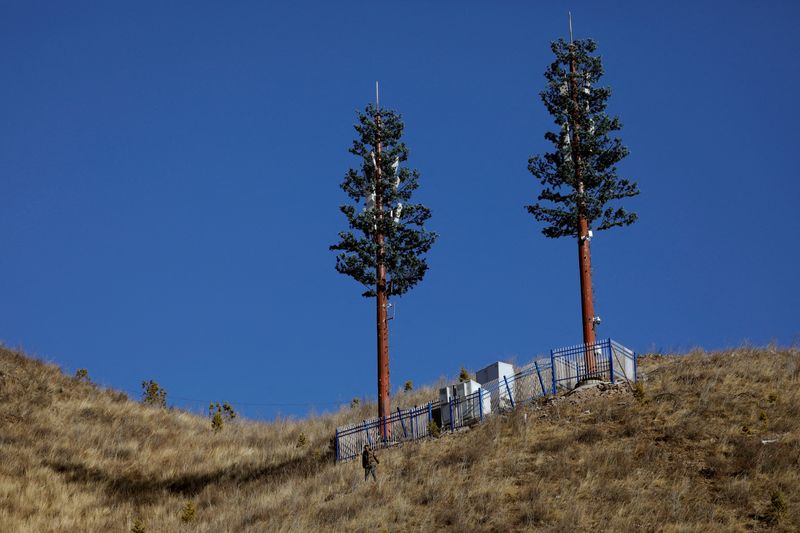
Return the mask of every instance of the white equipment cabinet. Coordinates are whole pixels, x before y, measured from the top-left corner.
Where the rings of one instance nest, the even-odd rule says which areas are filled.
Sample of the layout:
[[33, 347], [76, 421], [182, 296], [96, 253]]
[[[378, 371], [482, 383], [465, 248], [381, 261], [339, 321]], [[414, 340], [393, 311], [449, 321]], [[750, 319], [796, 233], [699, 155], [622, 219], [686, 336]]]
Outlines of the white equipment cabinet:
[[[496, 409], [500, 410], [512, 407], [511, 399], [508, 392], [514, 390], [514, 384], [513, 377], [515, 373], [513, 365], [504, 362], [498, 361], [487, 366], [476, 373], [476, 379], [481, 385], [492, 389], [490, 396], [491, 406]], [[506, 379], [508, 383], [508, 388], [506, 385]]]
[[439, 389], [442, 426], [450, 428], [466, 425], [473, 421], [477, 421], [491, 412], [491, 402], [489, 393], [481, 394], [480, 400], [477, 394], [481, 386], [478, 382], [470, 380]]

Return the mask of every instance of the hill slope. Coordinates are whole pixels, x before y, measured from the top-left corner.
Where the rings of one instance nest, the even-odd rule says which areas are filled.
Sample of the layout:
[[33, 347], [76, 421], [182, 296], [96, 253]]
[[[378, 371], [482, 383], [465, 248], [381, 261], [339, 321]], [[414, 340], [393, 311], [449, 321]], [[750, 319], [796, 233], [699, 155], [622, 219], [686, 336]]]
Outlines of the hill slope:
[[[507, 416], [497, 416], [470, 431], [380, 452], [379, 483], [364, 483], [359, 463], [333, 466], [328, 444], [335, 426], [368, 416], [371, 405], [309, 420], [268, 423], [234, 422], [215, 435], [207, 419], [183, 412], [144, 406], [121, 395], [63, 375], [57, 368], [6, 349], [0, 349], [0, 520], [3, 531], [131, 531], [138, 520], [146, 531], [432, 531], [438, 528], [491, 531], [588, 529], [688, 531], [766, 529], [793, 531], [800, 527], [800, 351], [744, 348], [720, 354], [693, 353], [682, 357], [649, 356], [640, 360], [643, 388], [636, 393], [580, 394], [527, 407]], [[182, 522], [188, 504], [196, 511], [189, 522]]]

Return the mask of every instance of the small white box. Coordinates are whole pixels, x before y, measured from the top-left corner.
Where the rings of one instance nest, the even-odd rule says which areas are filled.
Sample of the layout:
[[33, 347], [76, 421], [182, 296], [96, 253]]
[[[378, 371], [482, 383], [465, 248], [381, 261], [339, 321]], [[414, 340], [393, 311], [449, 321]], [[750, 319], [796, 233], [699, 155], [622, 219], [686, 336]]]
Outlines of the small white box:
[[[513, 365], [504, 362], [498, 361], [487, 366], [476, 373], [476, 379], [481, 385], [492, 389], [491, 396], [491, 406], [498, 409], [503, 409], [511, 407], [511, 399], [509, 395], [509, 391], [513, 391], [514, 384], [513, 377], [515, 373]], [[508, 388], [506, 385], [506, 380], [508, 383]]]
[[[477, 395], [481, 385], [471, 380], [446, 387], [439, 390], [442, 423], [444, 427], [459, 427], [490, 413], [491, 409], [491, 399], [488, 393]], [[451, 422], [451, 411], [452, 413], [452, 425]]]

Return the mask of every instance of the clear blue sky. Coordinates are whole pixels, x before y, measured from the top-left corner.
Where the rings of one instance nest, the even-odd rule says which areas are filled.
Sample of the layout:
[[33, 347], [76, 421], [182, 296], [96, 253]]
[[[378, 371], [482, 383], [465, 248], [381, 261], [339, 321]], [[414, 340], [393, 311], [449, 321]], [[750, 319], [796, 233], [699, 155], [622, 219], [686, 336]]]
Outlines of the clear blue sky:
[[[375, 307], [354, 281], [335, 272], [331, 245], [346, 222], [337, 207], [347, 199], [338, 184], [355, 159], [346, 151], [354, 136], [355, 111], [373, 99], [375, 80], [381, 80], [382, 103], [403, 113], [411, 165], [422, 173], [416, 198], [434, 210], [429, 227], [439, 233], [426, 279], [397, 303], [397, 318], [389, 324], [392, 389], [409, 379], [421, 384], [502, 358], [522, 361], [581, 339], [576, 243], [569, 239], [548, 240], [525, 208], [540, 190], [526, 168], [528, 157], [549, 147], [542, 134], [553, 125], [538, 97], [551, 56], [549, 42], [567, 34], [567, 11], [572, 9], [576, 38], [596, 38], [613, 93], [609, 108], [625, 124], [621, 135], [632, 154], [619, 165], [620, 173], [638, 181], [642, 195], [626, 204], [641, 215], [635, 226], [598, 233], [592, 244], [599, 331], [639, 351], [729, 348], [742, 342], [791, 344], [800, 341], [797, 238], [800, 230], [797, 104], [800, 4], [793, 2], [594, 2], [154, 2], [29, 2], [0, 3], [0, 288], [0, 340], [63, 366], [69, 372], [85, 367], [96, 382], [138, 393], [142, 379], [157, 379], [174, 398], [174, 405], [201, 409], [210, 399], [247, 403], [311, 402], [326, 410], [355, 396], [375, 396]], [[307, 413], [306, 406], [240, 406], [251, 418]]]

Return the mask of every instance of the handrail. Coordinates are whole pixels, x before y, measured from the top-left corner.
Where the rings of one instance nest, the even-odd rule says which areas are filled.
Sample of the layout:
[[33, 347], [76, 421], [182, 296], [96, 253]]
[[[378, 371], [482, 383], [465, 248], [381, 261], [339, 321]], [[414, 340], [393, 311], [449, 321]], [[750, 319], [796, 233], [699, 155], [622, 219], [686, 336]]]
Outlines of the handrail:
[[[379, 447], [387, 447], [429, 436], [430, 422], [434, 420], [434, 411], [447, 409], [450, 416], [447, 425], [452, 432], [468, 424], [479, 423], [498, 410], [511, 409], [540, 397], [556, 394], [559, 386], [576, 383], [587, 372], [582, 363], [586, 349], [596, 353], [596, 368], [591, 375], [608, 376], [613, 382], [615, 373], [629, 380], [625, 363], [615, 364], [613, 359], [617, 353], [622, 354], [624, 360], [632, 362], [633, 381], [636, 380], [636, 353], [610, 338], [593, 344], [572, 346], [551, 350], [550, 358], [536, 360], [524, 366], [511, 376], [501, 376], [497, 379], [480, 385], [477, 391], [460, 398], [454, 397], [447, 402], [436, 400], [404, 410], [400, 408], [386, 417], [378, 417], [348, 424], [337, 428], [334, 436], [336, 462], [346, 461], [359, 455], [364, 442]], [[484, 401], [491, 402], [484, 408]]]

